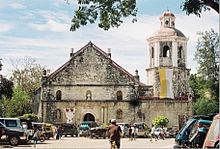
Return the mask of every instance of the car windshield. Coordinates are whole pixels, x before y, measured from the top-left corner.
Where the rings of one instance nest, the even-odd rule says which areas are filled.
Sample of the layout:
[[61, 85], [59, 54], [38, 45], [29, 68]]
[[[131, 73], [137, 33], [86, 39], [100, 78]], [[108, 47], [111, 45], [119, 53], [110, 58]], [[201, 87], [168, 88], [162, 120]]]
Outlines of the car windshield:
[[191, 119], [187, 121], [183, 126], [179, 132], [181, 135], [194, 121], [195, 123], [195, 119]]
[[143, 125], [136, 125], [136, 128], [140, 129], [144, 129]]
[[193, 138], [191, 137], [197, 132], [198, 126], [197, 127], [198, 123], [194, 123], [190, 132], [189, 137], [189, 138]]
[[0, 127], [5, 127], [5, 125], [0, 122]]

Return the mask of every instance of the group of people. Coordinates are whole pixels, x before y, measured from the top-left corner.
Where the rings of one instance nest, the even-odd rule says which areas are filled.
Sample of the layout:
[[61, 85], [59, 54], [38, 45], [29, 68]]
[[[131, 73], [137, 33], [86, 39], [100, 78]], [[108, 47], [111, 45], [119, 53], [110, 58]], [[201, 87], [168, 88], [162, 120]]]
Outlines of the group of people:
[[[36, 145], [38, 141], [38, 140], [42, 142], [41, 140], [46, 138], [43, 138], [44, 136], [42, 132], [43, 132], [42, 128], [36, 127], [37, 126], [33, 127], [33, 132], [34, 130], [33, 134], [33, 138], [32, 138], [34, 142], [34, 147], [36, 147]], [[54, 138], [57, 139], [61, 139], [62, 135], [62, 127], [60, 126], [58, 126], [55, 133]]]
[[[116, 148], [119, 149], [121, 144], [120, 141], [120, 140], [122, 136], [122, 131], [120, 127], [116, 123], [116, 119], [112, 119], [111, 121], [111, 125], [108, 128], [106, 134], [106, 136], [108, 136], [110, 140], [111, 147], [109, 148], [114, 149]], [[161, 127], [157, 128], [152, 124], [151, 132], [150, 133], [151, 137], [150, 141], [152, 141], [154, 138], [156, 142], [159, 139], [165, 139], [165, 130]], [[129, 139], [130, 141], [135, 140], [135, 135], [136, 131], [137, 131], [135, 127], [130, 126], [128, 130], [129, 132]]]
[[129, 141], [131, 141], [136, 140], [137, 134], [137, 128], [135, 126], [131, 126], [131, 124], [128, 129]]
[[166, 135], [165, 131], [163, 127], [160, 127], [156, 128], [152, 123], [152, 126], [150, 134], [151, 138], [150, 140], [151, 142], [154, 138], [156, 142], [158, 139], [163, 139], [164, 140], [165, 139], [165, 135]]

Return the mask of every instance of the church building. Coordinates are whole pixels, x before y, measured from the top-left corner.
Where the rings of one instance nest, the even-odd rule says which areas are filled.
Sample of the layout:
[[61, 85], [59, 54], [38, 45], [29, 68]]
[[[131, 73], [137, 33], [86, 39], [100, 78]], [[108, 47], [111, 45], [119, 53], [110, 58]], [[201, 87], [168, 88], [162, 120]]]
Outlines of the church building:
[[36, 92], [35, 101], [37, 109], [35, 109], [44, 122], [57, 123], [73, 123], [77, 125], [84, 121], [95, 121], [100, 124], [109, 122], [109, 120], [115, 118], [119, 122], [133, 123], [134, 122], [145, 122], [150, 126], [154, 117], [161, 115], [166, 116], [169, 120], [168, 126], [177, 126], [184, 121], [185, 117], [192, 115], [192, 102], [185, 95], [190, 92], [189, 89], [188, 79], [190, 70], [186, 68], [187, 48], [187, 39], [182, 32], [175, 28], [175, 17], [173, 13], [165, 11], [160, 18], [161, 24], [160, 30], [147, 39], [149, 47], [147, 51], [148, 55], [146, 58], [148, 65], [146, 71], [147, 80], [146, 84], [141, 82], [137, 70], [135, 70], [133, 75], [127, 71], [111, 59], [111, 53], [110, 49], [106, 52], [98, 47], [94, 43], [90, 42], [76, 52], [72, 51], [69, 60], [59, 68], [50, 74], [44, 73], [41, 88]]

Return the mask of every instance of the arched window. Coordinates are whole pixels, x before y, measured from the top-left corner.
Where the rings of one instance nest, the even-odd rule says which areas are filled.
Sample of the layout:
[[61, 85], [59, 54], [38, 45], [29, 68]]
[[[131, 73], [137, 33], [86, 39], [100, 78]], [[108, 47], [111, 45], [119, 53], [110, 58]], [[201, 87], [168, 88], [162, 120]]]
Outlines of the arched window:
[[151, 58], [154, 58], [154, 47], [152, 47], [151, 50]]
[[121, 101], [123, 97], [122, 92], [121, 91], [117, 91], [116, 95], [117, 97], [117, 101]]
[[167, 26], [169, 25], [169, 21], [167, 19], [165, 22], [166, 27]]
[[183, 47], [181, 45], [178, 49], [178, 58], [182, 59], [180, 58], [182, 58], [182, 53]]
[[92, 94], [90, 90], [89, 89], [86, 93], [86, 100], [92, 100]]
[[169, 45], [168, 47], [167, 45], [163, 47], [163, 57], [169, 57], [170, 53], [170, 50]]
[[61, 100], [62, 98], [62, 93], [59, 89], [56, 93], [56, 100]]
[[119, 108], [116, 112], [116, 119], [122, 119], [122, 117], [123, 111], [120, 109]]

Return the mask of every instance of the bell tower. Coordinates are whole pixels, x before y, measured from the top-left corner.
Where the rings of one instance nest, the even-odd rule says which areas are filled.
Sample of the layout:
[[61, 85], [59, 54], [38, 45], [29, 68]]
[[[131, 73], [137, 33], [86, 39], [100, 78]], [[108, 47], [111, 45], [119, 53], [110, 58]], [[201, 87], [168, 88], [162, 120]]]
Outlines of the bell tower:
[[168, 10], [164, 12], [160, 18], [160, 29], [153, 34], [152, 36], [147, 39], [148, 44], [147, 55], [147, 67], [146, 71], [147, 77], [147, 84], [153, 86], [153, 96], [163, 98], [167, 98], [174, 99], [174, 98], [184, 94], [185, 95], [189, 93], [189, 84], [188, 82], [190, 69], [187, 69], [187, 42], [188, 40], [182, 32], [175, 28], [175, 20], [176, 16]]

